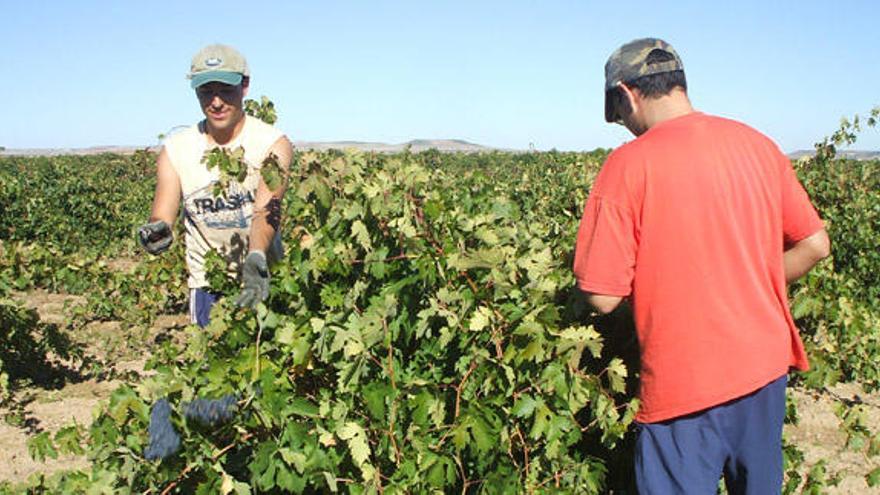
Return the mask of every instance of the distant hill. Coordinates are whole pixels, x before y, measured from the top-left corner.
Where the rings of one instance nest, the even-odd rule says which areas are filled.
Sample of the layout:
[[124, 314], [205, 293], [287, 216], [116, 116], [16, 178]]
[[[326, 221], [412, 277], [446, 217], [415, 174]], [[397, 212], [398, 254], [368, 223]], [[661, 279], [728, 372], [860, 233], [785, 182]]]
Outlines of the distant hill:
[[[293, 141], [294, 147], [300, 149], [322, 150], [335, 149], [353, 149], [386, 153], [393, 153], [403, 151], [408, 145], [413, 152], [421, 152], [432, 148], [442, 152], [474, 152], [498, 150], [498, 148], [489, 147], [459, 139], [415, 139], [403, 143], [393, 144], [374, 142], [350, 141]], [[146, 147], [130, 146], [95, 146], [84, 148], [13, 148], [9, 149], [0, 147], [0, 156], [46, 156], [69, 155], [91, 155], [104, 153], [129, 154]], [[863, 160], [880, 160], [880, 150], [844, 150], [839, 151], [839, 155], [852, 159]], [[815, 154], [815, 150], [799, 150], [786, 155], [792, 159], [797, 159]], [[149, 146], [150, 150], [157, 151], [159, 146]], [[526, 151], [513, 149], [500, 149], [504, 151]]]
[[[880, 151], [858, 150], [838, 150], [838, 156], [858, 160], [876, 160], [880, 159]], [[815, 150], [799, 150], [786, 155], [792, 159], [797, 159], [805, 157], [810, 157], [815, 154]]]
[[[70, 155], [93, 155], [105, 153], [122, 154], [132, 154], [137, 150], [144, 149], [144, 147], [128, 146], [96, 146], [84, 148], [9, 148], [0, 150], [0, 156], [47, 156]], [[152, 150], [156, 151], [159, 147], [146, 147]]]
[[[487, 151], [495, 149], [459, 139], [416, 139], [404, 143], [392, 144], [373, 142], [347, 141], [318, 142], [298, 141], [293, 142], [294, 147], [300, 149], [324, 150], [331, 149], [354, 149], [387, 153], [393, 153], [403, 151], [408, 145], [413, 153], [433, 149], [445, 152], [472, 152]], [[88, 155], [105, 153], [130, 154], [145, 147], [127, 146], [96, 146], [84, 148], [36, 148], [0, 149], [0, 155], [31, 156]], [[148, 149], [155, 151], [158, 150], [158, 146], [152, 146]]]
[[458, 139], [415, 139], [404, 143], [393, 144], [370, 142], [346, 141], [318, 142], [294, 141], [294, 148], [319, 150], [334, 149], [355, 149], [366, 151], [386, 152], [391, 153], [403, 151], [408, 145], [413, 153], [433, 149], [445, 152], [475, 152], [492, 150], [492, 148]]

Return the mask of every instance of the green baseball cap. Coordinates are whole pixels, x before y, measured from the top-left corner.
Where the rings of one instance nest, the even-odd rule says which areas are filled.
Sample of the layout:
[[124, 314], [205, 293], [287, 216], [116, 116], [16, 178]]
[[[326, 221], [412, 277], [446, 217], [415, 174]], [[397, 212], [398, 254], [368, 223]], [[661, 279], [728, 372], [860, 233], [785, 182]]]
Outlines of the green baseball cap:
[[605, 117], [607, 122], [613, 122], [617, 121], [615, 98], [616, 89], [619, 83], [632, 81], [644, 76], [657, 74], [679, 70], [683, 70], [683, 65], [679, 56], [670, 44], [660, 39], [654, 38], [643, 38], [631, 41], [623, 45], [612, 53], [605, 65]]
[[230, 46], [219, 44], [212, 44], [201, 49], [192, 59], [190, 71], [186, 78], [191, 79], [191, 87], [196, 88], [206, 83], [215, 81], [231, 85], [239, 85], [244, 77], [249, 77], [249, 70], [246, 60], [243, 55], [234, 48]]

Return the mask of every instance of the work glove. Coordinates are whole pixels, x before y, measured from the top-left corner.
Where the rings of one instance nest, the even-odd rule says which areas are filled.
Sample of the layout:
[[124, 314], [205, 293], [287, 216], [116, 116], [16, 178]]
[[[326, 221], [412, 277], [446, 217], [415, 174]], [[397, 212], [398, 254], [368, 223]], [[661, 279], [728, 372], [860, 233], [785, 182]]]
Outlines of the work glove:
[[145, 250], [151, 254], [157, 255], [168, 249], [173, 239], [172, 233], [168, 224], [161, 220], [148, 223], [142, 226], [138, 230], [138, 239]]
[[236, 300], [236, 304], [240, 307], [254, 307], [260, 302], [264, 300], [268, 297], [269, 289], [269, 273], [265, 254], [261, 251], [251, 251], [246, 258], [242, 270], [242, 275], [243, 287], [240, 294]]

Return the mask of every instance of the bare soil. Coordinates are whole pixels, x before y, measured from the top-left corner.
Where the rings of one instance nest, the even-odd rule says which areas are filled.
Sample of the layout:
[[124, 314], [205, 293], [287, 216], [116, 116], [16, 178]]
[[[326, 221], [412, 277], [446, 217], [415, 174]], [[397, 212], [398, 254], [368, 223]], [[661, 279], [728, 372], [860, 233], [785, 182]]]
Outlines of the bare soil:
[[[803, 476], [816, 463], [824, 459], [829, 474], [838, 474], [838, 485], [828, 487], [824, 494], [880, 494], [880, 487], [867, 487], [865, 475], [880, 465], [880, 456], [871, 459], [865, 453], [846, 448], [846, 436], [840, 429], [840, 420], [834, 411], [840, 399], [865, 404], [869, 428], [874, 432], [880, 429], [880, 393], [866, 394], [858, 384], [840, 384], [822, 393], [796, 388], [788, 389], [796, 402], [800, 420], [797, 425], [786, 425], [785, 436], [804, 452]], [[32, 460], [28, 453], [27, 440], [34, 432], [46, 431], [53, 432], [74, 422], [84, 426], [89, 425], [101, 404], [119, 384], [120, 380], [92, 378], [75, 383], [67, 383], [62, 389], [52, 390], [30, 387], [17, 393], [16, 401], [25, 404], [25, 423], [17, 426], [0, 421], [0, 481], [22, 482], [35, 473], [49, 474], [61, 470], [87, 467], [85, 457], [64, 457], [43, 463]], [[142, 342], [151, 342], [160, 333], [174, 332], [188, 323], [185, 315], [161, 316], [149, 330], [125, 329], [117, 322], [98, 322], [90, 325], [74, 339], [86, 346], [86, 352], [113, 367], [117, 374], [128, 372], [143, 374], [148, 352]], [[38, 311], [43, 321], [64, 327], [66, 322], [65, 307], [82, 300], [74, 296], [53, 294], [36, 291], [19, 297]], [[0, 416], [10, 412], [0, 409]]]
[[[63, 427], [76, 423], [86, 427], [91, 424], [101, 405], [122, 382], [115, 377], [131, 374], [142, 375], [150, 352], [143, 344], [153, 342], [157, 335], [174, 331], [189, 323], [186, 315], [159, 316], [150, 329], [125, 328], [118, 322], [93, 322], [69, 335], [74, 342], [84, 347], [86, 353], [101, 369], [97, 377], [79, 380], [72, 379], [59, 389], [44, 388], [38, 385], [30, 386], [16, 392], [13, 404], [24, 405], [21, 409], [0, 408], [0, 416], [8, 419], [0, 422], [0, 481], [22, 482], [35, 473], [50, 474], [59, 470], [85, 468], [88, 463], [84, 456], [65, 456], [40, 462], [34, 461], [28, 453], [27, 440], [36, 433], [47, 431], [53, 434]], [[15, 295], [26, 305], [37, 310], [43, 322], [54, 324], [63, 329], [70, 323], [67, 311], [71, 306], [83, 302], [83, 298], [78, 296], [54, 294], [43, 291]], [[58, 362], [62, 366], [73, 364]]]
[[804, 472], [824, 458], [829, 473], [838, 475], [840, 479], [838, 486], [828, 487], [827, 494], [880, 494], [880, 486], [868, 487], [864, 476], [880, 465], [880, 456], [872, 458], [866, 455], [866, 448], [859, 451], [847, 448], [847, 438], [840, 428], [841, 421], [835, 413], [838, 402], [835, 397], [849, 402], [862, 403], [866, 406], [867, 424], [873, 433], [880, 431], [880, 393], [866, 394], [858, 384], [847, 383], [835, 385], [824, 393], [795, 388], [789, 389], [789, 393], [796, 399], [799, 421], [798, 425], [787, 425], [785, 433], [790, 441], [804, 452]]

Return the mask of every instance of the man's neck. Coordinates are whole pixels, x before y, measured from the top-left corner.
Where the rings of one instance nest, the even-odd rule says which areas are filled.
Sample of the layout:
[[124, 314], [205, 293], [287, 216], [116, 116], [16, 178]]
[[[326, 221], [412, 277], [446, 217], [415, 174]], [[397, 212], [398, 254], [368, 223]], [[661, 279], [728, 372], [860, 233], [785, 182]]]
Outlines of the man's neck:
[[235, 125], [227, 129], [216, 129], [212, 127], [207, 119], [205, 121], [205, 129], [209, 140], [218, 145], [223, 146], [227, 144], [237, 137], [241, 133], [245, 123], [246, 116], [243, 112]]
[[664, 121], [672, 119], [692, 113], [695, 111], [686, 93], [682, 90], [678, 89], [674, 89], [670, 94], [662, 96], [658, 98], [651, 98], [643, 100], [645, 125], [648, 129]]

